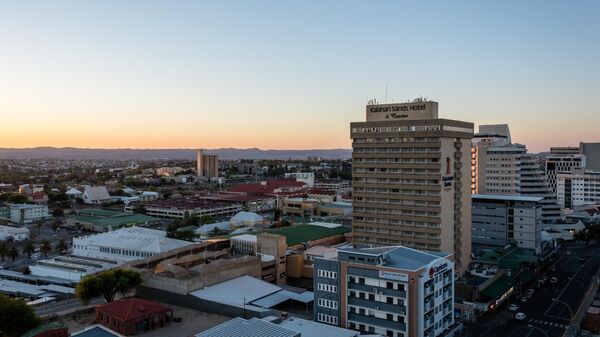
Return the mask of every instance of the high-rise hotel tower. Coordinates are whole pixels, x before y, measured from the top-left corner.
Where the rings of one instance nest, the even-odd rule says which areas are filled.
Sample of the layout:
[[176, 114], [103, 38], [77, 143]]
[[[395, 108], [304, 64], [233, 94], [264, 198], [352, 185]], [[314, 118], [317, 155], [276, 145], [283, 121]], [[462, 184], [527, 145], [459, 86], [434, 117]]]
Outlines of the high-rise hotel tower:
[[355, 244], [366, 246], [390, 246], [401, 245], [421, 250], [453, 253], [458, 273], [464, 272], [470, 260], [471, 250], [471, 141], [473, 135], [473, 123], [438, 118], [438, 103], [430, 101], [415, 101], [410, 103], [376, 104], [366, 106], [366, 122], [351, 122], [351, 136], [353, 143], [353, 232]]

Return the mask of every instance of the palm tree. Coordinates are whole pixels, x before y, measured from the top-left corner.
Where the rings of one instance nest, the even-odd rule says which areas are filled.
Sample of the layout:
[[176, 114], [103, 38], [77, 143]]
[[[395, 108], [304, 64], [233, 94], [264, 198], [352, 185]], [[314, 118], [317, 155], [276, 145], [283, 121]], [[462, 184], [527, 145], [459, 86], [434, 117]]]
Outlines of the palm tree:
[[51, 226], [52, 230], [55, 232], [56, 232], [61, 224], [61, 222], [59, 221], [54, 221]]
[[10, 256], [13, 262], [14, 262], [16, 258], [17, 258], [19, 254], [17, 249], [13, 246], [8, 250], [8, 256]]
[[56, 247], [56, 251], [58, 251], [61, 256], [64, 252], [68, 250], [68, 246], [64, 239], [61, 239], [59, 243], [58, 243]]
[[48, 240], [44, 240], [41, 243], [40, 250], [44, 255], [46, 258], [48, 254], [52, 249], [50, 242]]
[[3, 243], [0, 243], [0, 254], [2, 261], [3, 263], [6, 255], [8, 254], [8, 248], [6, 244], [6, 243], [1, 242]]
[[27, 254], [28, 258], [29, 259], [30, 259], [32, 254], [35, 252], [35, 248], [33, 244], [30, 242], [28, 242], [23, 248], [23, 254]]

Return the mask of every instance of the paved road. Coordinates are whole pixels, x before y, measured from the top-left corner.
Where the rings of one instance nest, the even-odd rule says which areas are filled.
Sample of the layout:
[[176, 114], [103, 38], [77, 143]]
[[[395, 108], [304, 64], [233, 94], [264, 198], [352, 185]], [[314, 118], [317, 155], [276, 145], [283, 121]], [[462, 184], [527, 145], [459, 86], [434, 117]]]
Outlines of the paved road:
[[35, 310], [38, 315], [43, 317], [55, 314], [63, 313], [72, 312], [76, 311], [84, 307], [97, 305], [105, 302], [102, 297], [98, 297], [91, 300], [88, 305], [84, 305], [77, 299], [71, 299], [59, 301], [41, 306], [37, 307]]
[[[468, 326], [463, 336], [510, 337], [561, 337], [571, 324], [571, 319], [576, 315], [584, 299], [588, 287], [600, 265], [600, 247], [588, 247], [582, 244], [564, 248], [565, 254], [558, 260], [554, 271], [550, 270], [546, 274], [549, 281], [552, 276], [556, 277], [558, 282], [554, 284], [547, 282], [525, 303], [513, 299], [491, 313], [493, 320], [488, 319], [484, 322]], [[528, 317], [523, 321], [518, 321], [513, 318], [513, 314], [506, 309], [511, 302], [519, 305], [519, 312], [525, 313]], [[590, 252], [593, 257], [587, 258], [583, 263], [578, 259], [583, 258]], [[570, 251], [570, 256], [566, 255], [566, 251]]]

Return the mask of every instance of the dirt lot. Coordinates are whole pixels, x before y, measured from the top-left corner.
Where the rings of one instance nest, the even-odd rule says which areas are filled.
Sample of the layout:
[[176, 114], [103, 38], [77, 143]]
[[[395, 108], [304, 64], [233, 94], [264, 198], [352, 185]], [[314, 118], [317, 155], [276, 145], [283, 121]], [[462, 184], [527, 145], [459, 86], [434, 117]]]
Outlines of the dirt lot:
[[[189, 337], [229, 320], [229, 317], [206, 313], [186, 308], [165, 304], [173, 308], [175, 317], [181, 317], [182, 321], [178, 323], [173, 322], [166, 326], [137, 336], [152, 337]], [[76, 314], [65, 317], [61, 321], [69, 326], [69, 331], [72, 333], [80, 331], [94, 323], [96, 313], [90, 312], [88, 313]]]

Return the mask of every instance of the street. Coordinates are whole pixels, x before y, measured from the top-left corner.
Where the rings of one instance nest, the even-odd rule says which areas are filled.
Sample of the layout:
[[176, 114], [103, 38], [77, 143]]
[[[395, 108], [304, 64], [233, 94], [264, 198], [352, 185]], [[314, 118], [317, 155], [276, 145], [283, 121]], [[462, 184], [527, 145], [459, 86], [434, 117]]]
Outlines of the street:
[[[513, 298], [483, 318], [480, 322], [467, 326], [463, 336], [518, 337], [554, 337], [562, 336], [571, 324], [571, 320], [586, 308], [580, 308], [590, 284], [600, 265], [600, 247], [589, 247], [580, 244], [564, 248], [570, 255], [565, 254], [556, 262], [555, 271], [549, 270], [546, 274], [548, 280], [533, 295], [527, 302], [523, 303], [517, 298]], [[513, 317], [516, 312], [520, 312], [525, 313], [526, 317], [523, 321], [518, 321]], [[508, 306], [513, 303], [517, 304], [520, 308], [515, 312], [508, 311]], [[556, 277], [557, 283], [549, 282], [552, 277]], [[588, 253], [592, 254], [590, 258], [585, 258]]]

